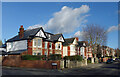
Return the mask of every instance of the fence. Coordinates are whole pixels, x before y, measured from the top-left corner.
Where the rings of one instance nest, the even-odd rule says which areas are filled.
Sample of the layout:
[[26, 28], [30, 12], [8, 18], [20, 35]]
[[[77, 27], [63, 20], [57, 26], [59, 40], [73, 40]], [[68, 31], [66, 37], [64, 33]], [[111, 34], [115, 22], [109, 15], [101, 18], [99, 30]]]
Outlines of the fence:
[[[87, 64], [87, 60], [79, 61], [73, 61], [68, 60], [64, 61], [61, 61], [61, 64], [64, 64], [64, 65], [61, 65], [61, 68], [64, 66], [64, 68], [73, 68], [77, 67], [86, 66]], [[65, 63], [63, 63], [63, 62], [64, 62]]]

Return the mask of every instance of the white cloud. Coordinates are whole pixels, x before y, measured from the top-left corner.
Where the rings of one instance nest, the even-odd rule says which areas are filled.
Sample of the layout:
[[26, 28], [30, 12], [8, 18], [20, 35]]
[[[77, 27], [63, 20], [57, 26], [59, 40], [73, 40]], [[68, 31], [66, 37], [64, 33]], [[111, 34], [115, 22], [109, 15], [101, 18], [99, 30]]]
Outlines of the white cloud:
[[83, 32], [77, 31], [74, 35], [74, 37], [82, 38], [80, 37], [82, 36], [86, 33], [82, 31]]
[[[75, 9], [65, 6], [63, 6], [60, 11], [56, 12], [53, 14], [53, 18], [49, 19], [49, 20], [44, 26], [45, 30], [48, 30], [54, 33], [69, 33], [74, 32], [74, 30], [82, 25], [88, 21], [86, 19], [84, 19], [90, 15], [86, 14], [87, 13], [88, 13], [90, 9], [89, 6], [85, 5], [82, 5], [82, 6], [78, 8], [73, 8]], [[29, 29], [33, 29], [31, 28], [42, 26], [38, 24], [39, 25], [36, 25], [29, 27]]]
[[74, 31], [74, 30], [80, 26], [82, 25], [80, 24], [86, 23], [87, 19], [86, 21], [85, 18], [90, 15], [83, 15], [86, 13], [90, 10], [89, 6], [85, 5], [83, 5], [79, 8], [76, 8], [74, 9], [66, 6], [62, 7], [61, 11], [54, 13], [54, 17], [49, 20], [47, 24], [47, 29], [55, 33], [62, 33], [60, 32], [65, 33], [70, 33]]
[[118, 30], [120, 30], [120, 23], [119, 26], [111, 26], [109, 29], [108, 27], [107, 33]]
[[37, 25], [30, 26], [26, 29], [32, 29], [40, 27], [43, 27], [45, 25], [35, 24]]

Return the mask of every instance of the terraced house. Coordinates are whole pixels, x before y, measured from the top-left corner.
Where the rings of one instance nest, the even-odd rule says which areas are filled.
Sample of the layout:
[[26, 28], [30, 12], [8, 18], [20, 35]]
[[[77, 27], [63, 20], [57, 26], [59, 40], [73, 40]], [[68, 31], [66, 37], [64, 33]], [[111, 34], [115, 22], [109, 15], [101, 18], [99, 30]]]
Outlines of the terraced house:
[[33, 29], [25, 30], [24, 31], [23, 24], [19, 29], [18, 35], [17, 35], [10, 39], [6, 41], [7, 47], [8, 56], [9, 55], [17, 54], [19, 55], [23, 55], [27, 54], [32, 55], [44, 55], [57, 54], [61, 54], [62, 56], [62, 57], [66, 56], [79, 55], [83, 55], [81, 56], [86, 57], [88, 56], [87, 53], [88, 51], [87, 42], [85, 42], [79, 41], [77, 37], [73, 38], [64, 39], [63, 35], [61, 34], [54, 34], [47, 32], [44, 31], [42, 27]]

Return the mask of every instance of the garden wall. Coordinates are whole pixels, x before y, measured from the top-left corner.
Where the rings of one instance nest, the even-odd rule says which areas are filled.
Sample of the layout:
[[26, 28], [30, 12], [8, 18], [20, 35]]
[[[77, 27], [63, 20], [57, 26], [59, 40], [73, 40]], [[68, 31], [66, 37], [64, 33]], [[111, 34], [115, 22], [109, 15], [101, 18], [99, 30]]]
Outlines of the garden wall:
[[57, 63], [57, 69], [60, 69], [60, 61], [59, 60], [55, 61], [51, 61], [41, 60], [21, 60], [21, 56], [19, 55], [11, 55], [3, 57], [2, 62], [3, 67], [4, 66], [8, 66], [19, 67], [24, 67], [35, 68], [39, 68], [52, 69], [56, 69], [56, 66], [52, 66], [52, 63]]
[[87, 64], [87, 60], [79, 61], [73, 61], [67, 60], [66, 65], [67, 68], [72, 68], [77, 67], [86, 66]]

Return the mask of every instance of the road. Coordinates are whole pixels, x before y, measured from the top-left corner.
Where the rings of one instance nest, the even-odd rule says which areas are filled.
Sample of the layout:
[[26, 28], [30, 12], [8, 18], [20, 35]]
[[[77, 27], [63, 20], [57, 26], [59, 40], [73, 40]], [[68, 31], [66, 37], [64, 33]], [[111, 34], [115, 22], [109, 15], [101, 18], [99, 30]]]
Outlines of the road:
[[116, 62], [115, 63], [109, 64], [102, 63], [94, 64], [88, 64], [88, 66], [85, 66], [77, 68], [72, 68], [61, 70], [55, 70], [57, 69], [52, 70], [48, 69], [50, 70], [46, 69], [40, 69], [28, 68], [24, 68], [10, 67], [3, 67], [2, 70], [2, 74], [5, 75], [119, 75], [120, 73], [119, 69], [120, 71], [120, 63]]

